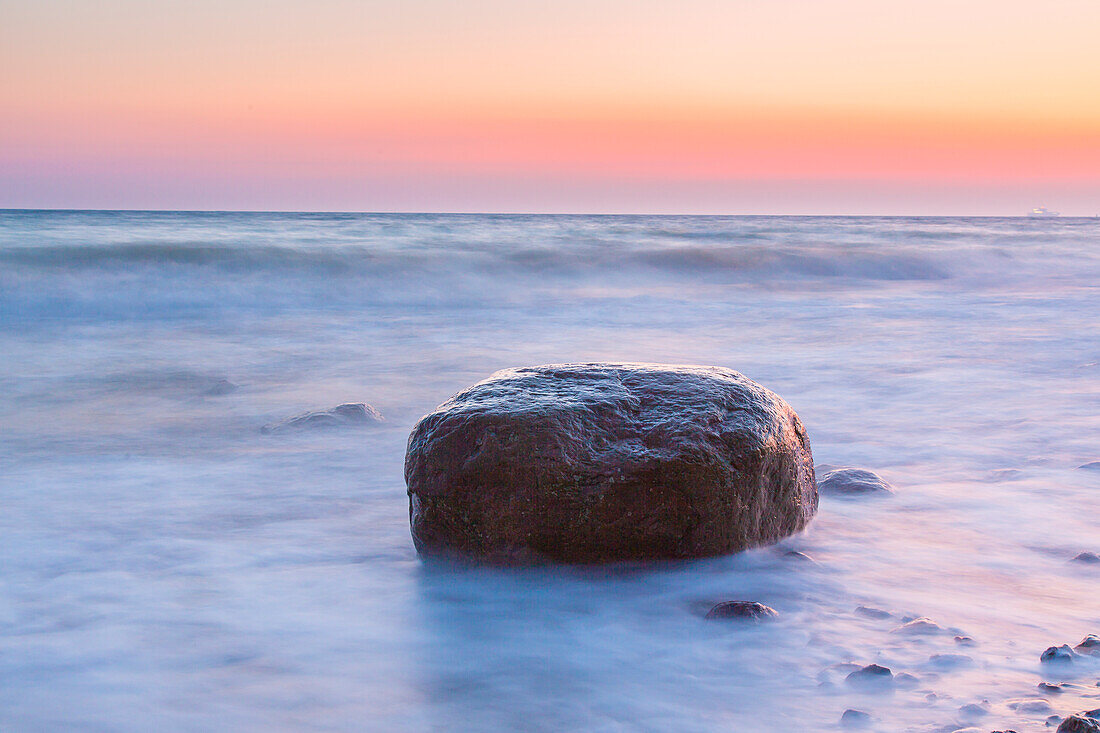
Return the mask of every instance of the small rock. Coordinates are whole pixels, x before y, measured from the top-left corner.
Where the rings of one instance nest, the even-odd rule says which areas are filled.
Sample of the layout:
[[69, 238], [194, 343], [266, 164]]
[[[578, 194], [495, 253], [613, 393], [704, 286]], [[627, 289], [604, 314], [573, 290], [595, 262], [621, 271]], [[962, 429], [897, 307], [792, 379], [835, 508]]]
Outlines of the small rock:
[[919, 678], [909, 673], [901, 672], [894, 676], [894, 681], [899, 687], [908, 688], [915, 687], [920, 684]]
[[307, 428], [324, 428], [348, 425], [361, 425], [384, 422], [383, 416], [370, 405], [363, 403], [346, 403], [332, 408], [328, 410], [305, 413], [261, 428], [261, 432], [268, 433]]
[[1081, 715], [1071, 715], [1062, 721], [1057, 729], [1057, 733], [1100, 733], [1100, 725], [1094, 720], [1088, 717]]
[[891, 686], [894, 681], [892, 672], [889, 668], [876, 664], [870, 664], [850, 673], [846, 678], [846, 682], [852, 685], [866, 687], [870, 686], [872, 687]]
[[966, 636], [955, 636], [954, 639], [955, 643], [961, 646], [973, 646], [977, 643], [975, 641], [972, 637]]
[[1043, 663], [1070, 663], [1076, 655], [1072, 649], [1065, 644], [1059, 647], [1050, 647], [1042, 653], [1040, 658]]
[[856, 608], [855, 612], [867, 617], [877, 619], [887, 619], [893, 617], [890, 613], [884, 610], [872, 607], [861, 605]]
[[1061, 684], [1052, 684], [1044, 682], [1040, 682], [1036, 687], [1042, 692], [1050, 694], [1059, 694], [1065, 691]]
[[778, 612], [763, 604], [751, 601], [727, 601], [714, 605], [705, 616], [705, 620], [732, 619], [742, 619], [757, 622], [778, 616]]
[[1100, 636], [1093, 634], [1088, 634], [1074, 649], [1077, 653], [1087, 655], [1100, 656]]
[[1007, 702], [1007, 707], [1015, 712], [1023, 714], [1048, 714], [1053, 712], [1050, 704], [1047, 700], [1040, 698], [1033, 698], [1031, 699], [1012, 700]]
[[1094, 461], [1082, 465], [1078, 467], [1078, 470], [1100, 471], [1100, 461]]
[[1073, 561], [1088, 564], [1100, 564], [1100, 556], [1092, 552], [1086, 551], [1080, 553], [1073, 558]]
[[853, 728], [862, 728], [867, 727], [871, 724], [872, 720], [871, 716], [867, 713], [863, 711], [852, 709], [846, 709], [842, 715], [840, 722], [844, 727]]
[[919, 617], [893, 629], [890, 633], [909, 635], [927, 635], [936, 634], [942, 631], [941, 627], [931, 620], [925, 617]]
[[893, 494], [894, 491], [890, 484], [872, 471], [856, 468], [839, 468], [824, 474], [817, 484], [817, 488], [821, 494], [840, 496], [852, 496], [878, 494], [883, 496]]
[[959, 707], [959, 713], [965, 717], [971, 718], [985, 716], [989, 711], [989, 705], [988, 701], [983, 701], [980, 703], [972, 703]]
[[929, 656], [929, 662], [940, 668], [947, 669], [954, 669], [971, 665], [973, 661], [968, 655], [955, 653], [941, 653]]
[[983, 731], [976, 727], [966, 727], [962, 728], [953, 728], [950, 733], [983, 733]]
[[791, 550], [784, 553], [786, 559], [816, 564], [816, 561], [809, 555], [800, 551]]
[[211, 396], [222, 396], [233, 392], [238, 389], [238, 386], [223, 378], [215, 380], [208, 388], [204, 390], [203, 394]]

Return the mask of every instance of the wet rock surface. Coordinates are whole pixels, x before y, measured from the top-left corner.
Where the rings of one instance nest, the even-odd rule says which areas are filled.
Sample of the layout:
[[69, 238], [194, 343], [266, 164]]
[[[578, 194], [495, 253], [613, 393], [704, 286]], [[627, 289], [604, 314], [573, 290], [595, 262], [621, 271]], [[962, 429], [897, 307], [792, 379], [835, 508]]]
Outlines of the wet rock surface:
[[1074, 651], [1079, 654], [1094, 656], [1100, 656], [1100, 635], [1094, 634], [1089, 634], [1078, 644], [1074, 647]]
[[1080, 553], [1073, 558], [1073, 561], [1088, 564], [1100, 564], [1100, 556], [1092, 552], [1085, 551]]
[[817, 485], [820, 493], [824, 495], [845, 496], [880, 495], [892, 495], [894, 491], [890, 484], [873, 472], [865, 469], [845, 467], [832, 470], [824, 474], [819, 480]]
[[1057, 733], [1100, 733], [1100, 723], [1095, 720], [1084, 715], [1071, 715], [1062, 721], [1057, 729]]
[[503, 370], [456, 395], [419, 421], [409, 439], [405, 465], [413, 540], [422, 557], [454, 555], [496, 563], [588, 562], [713, 556], [774, 542], [803, 528], [817, 510], [817, 492], [809, 443], [799, 417], [781, 398], [735, 371], [714, 367], [595, 363], [555, 365]]
[[709, 620], [742, 619], [757, 622], [778, 616], [778, 612], [772, 608], [758, 602], [748, 601], [727, 601], [714, 605], [707, 613], [704, 619]]
[[363, 403], [345, 403], [324, 411], [309, 412], [289, 418], [280, 422], [267, 425], [262, 428], [261, 432], [268, 433], [317, 428], [328, 428], [353, 425], [366, 425], [384, 422], [383, 416], [370, 405]]
[[1065, 663], [1071, 662], [1076, 655], [1072, 649], [1066, 644], [1056, 647], [1050, 647], [1043, 652], [1040, 657], [1041, 662], [1050, 664]]

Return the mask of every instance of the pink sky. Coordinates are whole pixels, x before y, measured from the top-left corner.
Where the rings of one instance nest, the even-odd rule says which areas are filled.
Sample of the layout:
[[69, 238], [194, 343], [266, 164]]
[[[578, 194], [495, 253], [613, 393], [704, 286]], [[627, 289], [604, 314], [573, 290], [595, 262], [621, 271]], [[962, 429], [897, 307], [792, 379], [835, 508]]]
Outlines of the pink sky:
[[1100, 2], [1052, 0], [1041, 7], [1020, 2], [884, 3], [867, 0], [682, 0], [676, 4], [615, 0], [453, 3], [440, 0], [277, 2], [10, 1], [0, 5], [0, 207], [768, 213], [1020, 214], [1038, 204], [1080, 215], [1100, 215]]

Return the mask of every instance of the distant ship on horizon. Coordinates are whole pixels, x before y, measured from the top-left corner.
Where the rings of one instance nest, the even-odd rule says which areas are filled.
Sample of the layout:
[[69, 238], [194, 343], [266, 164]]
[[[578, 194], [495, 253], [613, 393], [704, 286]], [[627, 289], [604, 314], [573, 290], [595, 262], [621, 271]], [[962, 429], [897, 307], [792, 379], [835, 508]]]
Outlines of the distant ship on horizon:
[[1056, 217], [1060, 216], [1060, 213], [1055, 211], [1050, 210], [1044, 207], [1036, 207], [1031, 210], [1027, 216], [1032, 217], [1042, 218], [1049, 217]]

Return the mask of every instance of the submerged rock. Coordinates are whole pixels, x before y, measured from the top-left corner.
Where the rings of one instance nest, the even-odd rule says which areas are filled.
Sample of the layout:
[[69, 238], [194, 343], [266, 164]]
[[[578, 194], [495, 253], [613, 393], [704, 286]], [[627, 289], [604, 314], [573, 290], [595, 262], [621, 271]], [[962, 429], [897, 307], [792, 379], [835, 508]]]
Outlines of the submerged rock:
[[942, 669], [954, 669], [969, 666], [973, 663], [973, 659], [968, 655], [956, 653], [940, 653], [929, 656], [929, 662], [933, 665]]
[[941, 633], [943, 630], [937, 623], [925, 617], [918, 617], [891, 630], [891, 633], [896, 634], [916, 636], [923, 635], [932, 635]]
[[818, 482], [817, 486], [820, 493], [826, 495], [849, 496], [878, 494], [879, 495], [889, 495], [895, 493], [890, 484], [872, 471], [856, 468], [839, 468], [824, 474]]
[[894, 681], [892, 672], [889, 668], [876, 664], [870, 664], [848, 674], [845, 681], [852, 685], [860, 687], [873, 687], [892, 686]]
[[203, 394], [211, 396], [221, 396], [232, 393], [238, 389], [237, 385], [224, 378], [217, 379], [204, 390]]
[[882, 609], [862, 605], [855, 608], [855, 612], [867, 617], [877, 619], [887, 619], [892, 617], [891, 613]]
[[1044, 663], [1066, 663], [1071, 662], [1076, 655], [1072, 649], [1066, 644], [1059, 647], [1050, 647], [1042, 653], [1040, 660]]
[[914, 675], [906, 672], [902, 672], [895, 675], [894, 678], [895, 683], [900, 687], [907, 688], [912, 688], [918, 686], [920, 683], [920, 679]]
[[1078, 467], [1078, 470], [1096, 471], [1100, 472], [1100, 461], [1094, 461], [1082, 465]]
[[267, 433], [309, 428], [324, 428], [348, 425], [363, 425], [383, 422], [384, 418], [374, 407], [364, 403], [347, 403], [339, 405], [328, 410], [305, 413], [280, 422], [264, 426], [260, 431]]
[[842, 726], [849, 728], [865, 728], [871, 725], [872, 719], [870, 715], [864, 711], [853, 709], [846, 709], [842, 715], [840, 721]]
[[1071, 715], [1063, 720], [1057, 729], [1057, 733], [1100, 733], [1100, 725], [1097, 721], [1083, 715]]
[[736, 619], [752, 620], [757, 622], [778, 616], [778, 612], [766, 605], [752, 601], [728, 601], [717, 604], [711, 608], [705, 616], [705, 620]]
[[774, 542], [802, 529], [817, 511], [817, 496], [810, 445], [799, 417], [781, 398], [735, 371], [713, 367], [636, 364], [565, 364], [503, 370], [459, 393], [419, 421], [409, 439], [405, 465], [413, 541], [421, 556], [455, 555], [508, 564], [550, 561], [587, 562], [712, 556]]
[[954, 637], [954, 641], [957, 645], [964, 646], [974, 646], [976, 643], [972, 637], [968, 636], [958, 635]]
[[972, 703], [964, 705], [959, 708], [960, 715], [969, 718], [981, 717], [989, 713], [990, 706], [988, 700], [984, 700], [979, 703]]
[[1080, 553], [1073, 558], [1073, 561], [1089, 564], [1100, 564], [1100, 556], [1095, 553], [1086, 551]]
[[1040, 698], [1032, 698], [1030, 699], [1011, 700], [1006, 703], [1007, 707], [1017, 713], [1038, 715], [1051, 713], [1052, 709], [1050, 704], [1047, 700]]

